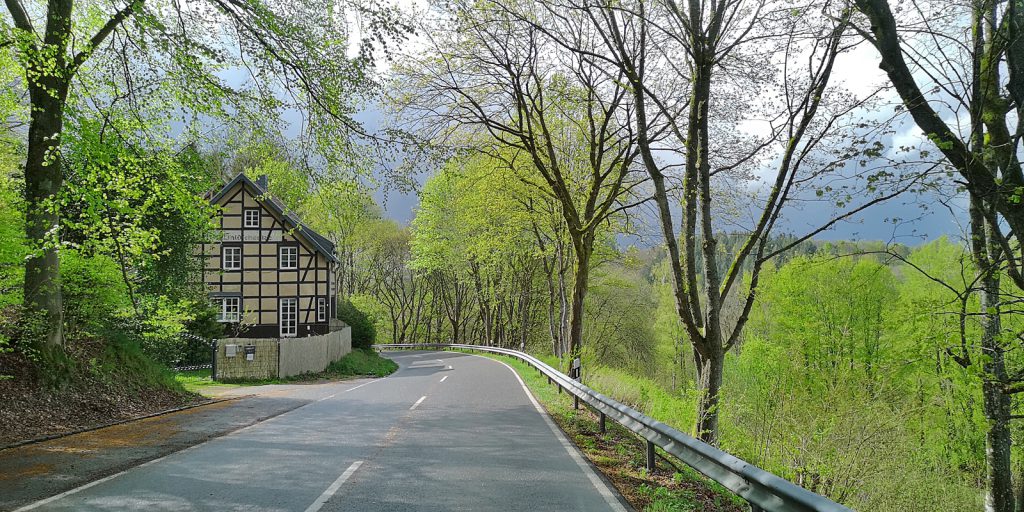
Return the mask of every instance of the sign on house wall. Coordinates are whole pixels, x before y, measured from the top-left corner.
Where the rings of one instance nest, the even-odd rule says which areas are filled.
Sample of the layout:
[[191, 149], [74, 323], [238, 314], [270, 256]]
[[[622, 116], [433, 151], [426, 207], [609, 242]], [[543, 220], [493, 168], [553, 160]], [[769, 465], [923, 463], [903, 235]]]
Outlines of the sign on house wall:
[[244, 231], [234, 230], [223, 230], [222, 242], [258, 242], [262, 241], [269, 242], [282, 242], [282, 230], [271, 230], [267, 231], [249, 230]]

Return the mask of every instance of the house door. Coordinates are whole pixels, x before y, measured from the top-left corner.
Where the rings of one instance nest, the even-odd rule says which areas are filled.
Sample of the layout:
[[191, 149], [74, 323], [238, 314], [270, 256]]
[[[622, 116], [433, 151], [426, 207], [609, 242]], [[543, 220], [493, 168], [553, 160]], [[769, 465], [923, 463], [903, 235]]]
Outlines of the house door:
[[281, 337], [295, 337], [297, 334], [297, 298], [281, 298], [279, 301], [279, 331]]

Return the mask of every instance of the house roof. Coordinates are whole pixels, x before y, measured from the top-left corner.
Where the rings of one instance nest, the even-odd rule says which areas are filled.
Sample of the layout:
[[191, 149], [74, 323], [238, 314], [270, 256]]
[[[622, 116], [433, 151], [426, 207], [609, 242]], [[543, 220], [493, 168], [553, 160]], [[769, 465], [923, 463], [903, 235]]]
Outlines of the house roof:
[[290, 225], [291, 229], [310, 243], [316, 251], [321, 253], [331, 261], [335, 263], [339, 262], [335, 252], [335, 244], [304, 224], [298, 216], [287, 208], [281, 200], [269, 194], [268, 190], [258, 184], [243, 173], [239, 173], [215, 194], [209, 199], [213, 203], [217, 203], [232, 189], [240, 182], [254, 191], [259, 198], [260, 203], [274, 212]]

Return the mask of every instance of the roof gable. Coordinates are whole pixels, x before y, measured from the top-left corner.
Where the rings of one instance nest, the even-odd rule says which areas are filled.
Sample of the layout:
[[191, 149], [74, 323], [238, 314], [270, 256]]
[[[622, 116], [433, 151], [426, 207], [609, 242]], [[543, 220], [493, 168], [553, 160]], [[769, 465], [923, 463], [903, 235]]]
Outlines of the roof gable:
[[243, 173], [239, 173], [215, 194], [210, 199], [210, 203], [219, 203], [228, 192], [241, 182], [245, 187], [251, 190], [259, 203], [263, 206], [276, 214], [287, 223], [291, 224], [290, 229], [294, 229], [294, 233], [306, 240], [316, 251], [322, 254], [335, 264], [339, 261], [335, 253], [335, 246], [332, 242], [304, 224], [298, 216], [292, 212], [277, 198], [272, 195]]

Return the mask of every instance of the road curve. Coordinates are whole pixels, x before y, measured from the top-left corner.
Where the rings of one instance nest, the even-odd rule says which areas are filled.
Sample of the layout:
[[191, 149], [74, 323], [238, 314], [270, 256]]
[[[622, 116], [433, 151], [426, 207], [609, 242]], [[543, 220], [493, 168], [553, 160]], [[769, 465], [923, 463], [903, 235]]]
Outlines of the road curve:
[[598, 475], [537, 405], [515, 373], [503, 363], [468, 354], [440, 352], [404, 352], [387, 354], [400, 364], [400, 370], [389, 377], [355, 385], [340, 383], [312, 403], [276, 417], [30, 505], [18, 510], [275, 511], [441, 511], [520, 510], [595, 511], [628, 509], [620, 495]]

